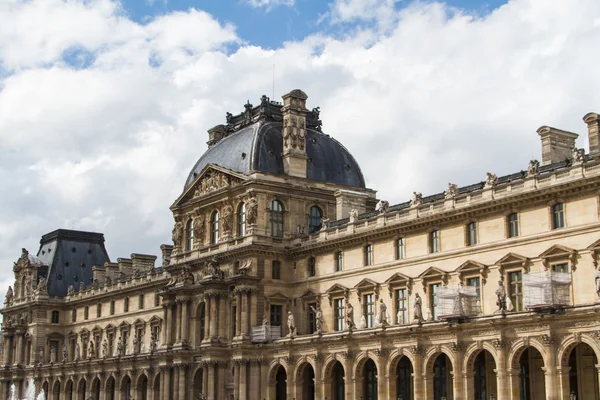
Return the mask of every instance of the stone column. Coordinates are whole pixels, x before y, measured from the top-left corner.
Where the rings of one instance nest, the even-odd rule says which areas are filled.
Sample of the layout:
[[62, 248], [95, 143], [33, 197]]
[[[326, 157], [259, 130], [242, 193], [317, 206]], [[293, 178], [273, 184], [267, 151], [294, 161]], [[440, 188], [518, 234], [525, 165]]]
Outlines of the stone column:
[[176, 332], [175, 339], [175, 343], [180, 343], [181, 341], [181, 326], [183, 321], [182, 320], [182, 303], [181, 299], [177, 299], [176, 302], [175, 322]]
[[187, 344], [189, 340], [189, 330], [191, 325], [189, 319], [188, 313], [189, 303], [189, 299], [184, 299], [181, 303], [181, 343]]
[[208, 363], [207, 367], [208, 371], [208, 384], [206, 396], [207, 396], [207, 400], [221, 400], [217, 396], [216, 390], [217, 390], [215, 383], [218, 375], [217, 363], [213, 361]]
[[241, 303], [240, 307], [241, 317], [241, 334], [244, 338], [248, 337], [248, 312], [249, 314], [248, 299], [249, 294], [246, 290], [241, 293]]
[[253, 398], [251, 394], [249, 398], [247, 396], [248, 387], [247, 376], [248, 360], [242, 359], [239, 365], [239, 400], [250, 400]]
[[[169, 320], [168, 313], [168, 308], [167, 303], [169, 302], [165, 300], [162, 305], [163, 309], [163, 320], [165, 325], [162, 330], [161, 335], [162, 336], [161, 343], [166, 345], [168, 342], [168, 318]], [[71, 358], [72, 360], [72, 355]]]
[[9, 386], [10, 381], [5, 379], [3, 379], [0, 383], [0, 397], [7, 399], [9, 398], [9, 390], [10, 384]]
[[16, 334], [16, 350], [15, 359], [13, 360], [13, 364], [22, 364], [23, 362], [23, 341], [25, 332], [17, 329]]
[[179, 383], [180, 369], [180, 365], [177, 364], [173, 366], [173, 399], [176, 400], [180, 400], [180, 396], [181, 390], [185, 390], [185, 387], [180, 387]]
[[212, 322], [211, 324], [212, 314], [211, 309], [212, 297], [209, 295], [205, 295], [205, 341], [209, 341], [210, 343], [211, 334], [212, 336], [211, 330]]
[[217, 372], [218, 376], [216, 388], [217, 392], [217, 396], [216, 396], [219, 400], [224, 398], [226, 399], [227, 390], [226, 389], [227, 363], [223, 361], [219, 361], [217, 365]]
[[210, 337], [211, 341], [218, 336], [217, 324], [218, 316], [218, 309], [217, 305], [218, 301], [218, 297], [214, 296], [215, 297], [211, 296], [210, 299]]
[[465, 378], [463, 376], [461, 363], [463, 355], [462, 346], [459, 342], [455, 348], [454, 355], [454, 360], [457, 365], [453, 367], [453, 371], [451, 373], [453, 377], [453, 389], [452, 387], [453, 395], [453, 400], [465, 400], [464, 393], [464, 386], [463, 386]]
[[172, 331], [173, 323], [173, 303], [172, 301], [168, 301], [166, 305], [167, 309], [166, 327], [165, 331], [166, 337], [164, 342], [167, 346], [171, 346], [173, 343], [173, 335]]
[[[520, 400], [520, 381], [519, 376], [520, 370], [511, 368], [508, 365], [507, 370], [507, 376], [509, 383], [510, 392], [507, 398], [509, 400]], [[496, 398], [500, 399], [499, 397]]]
[[470, 399], [474, 397], [474, 378], [475, 372], [473, 371], [463, 371], [462, 375], [464, 380], [463, 386], [464, 384], [464, 398], [466, 399]]
[[13, 341], [14, 333], [10, 332], [12, 333], [5, 332], [4, 335], [4, 364], [7, 365], [12, 365], [12, 345]]
[[506, 357], [506, 340], [494, 340], [494, 346], [497, 350], [497, 363], [495, 372], [497, 377], [497, 393], [495, 393], [497, 399], [510, 399], [510, 385], [509, 378], [507, 374]]
[[170, 381], [170, 367], [168, 366], [161, 366], [161, 388], [160, 386], [161, 394], [161, 398], [164, 399], [169, 399]]
[[556, 368], [556, 350], [553, 337], [544, 335], [542, 339], [546, 348], [548, 356], [544, 361], [544, 366], [543, 370], [545, 375], [545, 382], [546, 400], [561, 400], [560, 389], [558, 386], [558, 380]]
[[219, 336], [225, 340], [228, 338], [228, 334], [227, 327], [228, 329], [227, 312], [227, 299], [225, 295], [221, 295], [218, 299], [219, 313], [218, 312], [219, 318], [218, 322], [219, 330]]
[[240, 361], [241, 360], [238, 359], [234, 360], [234, 398], [239, 399], [241, 395], [240, 392]]
[[559, 398], [564, 399], [569, 399], [570, 391], [569, 372], [571, 368], [568, 365], [563, 367], [556, 367], [559, 387], [560, 389], [560, 394]]
[[236, 328], [235, 337], [239, 337], [241, 333], [242, 317], [242, 293], [238, 290], [236, 294], [237, 301], [236, 304]]
[[322, 363], [323, 359], [322, 355], [318, 354], [313, 358], [314, 362], [314, 374], [315, 376], [314, 381], [315, 395], [315, 399], [319, 399], [324, 398], [325, 394], [324, 395], [321, 381], [322, 369]]
[[[178, 384], [180, 392], [179, 399], [180, 400], [187, 400], [187, 391], [184, 389], [186, 388], [188, 384], [187, 379], [188, 369], [188, 365], [186, 364], [181, 364], [179, 367], [179, 379]], [[191, 399], [189, 400], [193, 400], [195, 399]]]
[[261, 384], [263, 383], [261, 375], [261, 360], [257, 359], [252, 360], [247, 368], [250, 368], [249, 380], [248, 384], [249, 388], [249, 396], [248, 400], [254, 399], [258, 399], [262, 400], [265, 396], [262, 392]]
[[412, 346], [411, 351], [414, 357], [413, 374], [414, 399], [425, 399], [425, 383], [423, 373], [423, 348], [420, 346]]

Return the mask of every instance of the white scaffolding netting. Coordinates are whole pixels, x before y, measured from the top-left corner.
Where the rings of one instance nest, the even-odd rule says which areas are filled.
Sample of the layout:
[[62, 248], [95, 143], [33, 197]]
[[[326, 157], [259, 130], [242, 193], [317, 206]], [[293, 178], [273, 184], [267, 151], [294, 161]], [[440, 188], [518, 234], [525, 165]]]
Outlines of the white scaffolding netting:
[[465, 317], [474, 316], [479, 315], [481, 306], [476, 287], [459, 285], [460, 286], [444, 286], [439, 288], [436, 294], [439, 310], [439, 318]]
[[554, 306], [562, 306], [570, 304], [570, 294], [571, 274], [562, 272], [546, 271], [542, 272], [523, 274], [523, 303], [525, 308], [530, 308]]

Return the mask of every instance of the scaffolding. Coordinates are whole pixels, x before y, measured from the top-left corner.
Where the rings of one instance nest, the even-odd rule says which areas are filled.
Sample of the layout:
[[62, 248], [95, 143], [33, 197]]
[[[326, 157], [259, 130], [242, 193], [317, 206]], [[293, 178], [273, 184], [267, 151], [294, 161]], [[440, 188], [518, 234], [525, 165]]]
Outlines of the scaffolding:
[[252, 327], [251, 336], [251, 343], [267, 343], [277, 339], [281, 338], [281, 326], [275, 326], [264, 324], [265, 325], [256, 326]]
[[523, 303], [525, 308], [529, 309], [566, 306], [570, 304], [570, 295], [571, 273], [557, 272], [548, 270], [542, 272], [523, 274]]
[[479, 298], [476, 287], [459, 285], [460, 286], [448, 286], [440, 287], [436, 293], [438, 312], [439, 318], [446, 319], [471, 317], [480, 314], [481, 307]]

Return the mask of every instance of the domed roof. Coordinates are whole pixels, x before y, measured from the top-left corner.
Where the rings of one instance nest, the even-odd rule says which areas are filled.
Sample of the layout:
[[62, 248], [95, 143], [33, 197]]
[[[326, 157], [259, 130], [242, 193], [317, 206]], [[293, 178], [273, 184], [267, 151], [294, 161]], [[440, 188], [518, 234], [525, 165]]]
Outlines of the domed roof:
[[[228, 127], [230, 133], [207, 150], [197, 162], [187, 178], [184, 189], [191, 185], [197, 176], [209, 164], [215, 164], [245, 174], [257, 171], [275, 174], [284, 174], [284, 169], [282, 156], [283, 144], [280, 104], [268, 101], [263, 95], [261, 106], [253, 108], [251, 104], [246, 105], [247, 114], [234, 117], [228, 114]], [[307, 114], [306, 144], [307, 162], [307, 179], [360, 188], [365, 188], [365, 181], [359, 166], [348, 150], [336, 140], [320, 131], [319, 111], [317, 107]]]

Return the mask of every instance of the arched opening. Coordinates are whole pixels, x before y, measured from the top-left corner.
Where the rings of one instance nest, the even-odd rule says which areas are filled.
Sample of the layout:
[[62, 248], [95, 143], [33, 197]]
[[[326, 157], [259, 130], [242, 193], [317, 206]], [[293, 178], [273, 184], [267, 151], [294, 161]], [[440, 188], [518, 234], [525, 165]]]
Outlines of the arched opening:
[[496, 397], [498, 392], [496, 382], [496, 375], [494, 371], [496, 367], [495, 361], [492, 355], [486, 350], [481, 350], [475, 358], [473, 366], [474, 395], [475, 400], [488, 400], [492, 394]]
[[332, 400], [345, 400], [345, 373], [344, 369], [342, 365], [339, 361], [335, 361], [332, 369], [331, 378], [331, 392]]
[[309, 211], [308, 226], [308, 233], [314, 233], [320, 231], [322, 226], [322, 218], [323, 214], [321, 209], [317, 206], [312, 206]]
[[194, 242], [194, 223], [193, 219], [189, 219], [186, 224], [186, 233], [185, 250], [190, 252], [193, 248]]
[[519, 359], [519, 379], [520, 383], [519, 387], [520, 395], [520, 400], [528, 400], [545, 399], [546, 397], [545, 389], [544, 362], [543, 357], [537, 349], [533, 347], [527, 347], [522, 353]]
[[363, 371], [363, 396], [364, 400], [377, 400], [377, 382], [378, 384], [377, 368], [373, 360], [369, 359], [365, 363]]
[[138, 379], [137, 388], [136, 386], [137, 391], [135, 399], [138, 400], [147, 400], [148, 398], [148, 379], [145, 374], [142, 374]]
[[60, 381], [56, 380], [53, 386], [52, 395], [52, 400], [59, 400], [60, 394]]
[[213, 244], [217, 244], [219, 241], [219, 213], [218, 211], [214, 211], [211, 215], [210, 222], [210, 243]]
[[193, 383], [193, 399], [200, 398], [201, 398], [200, 394], [203, 394], [203, 374], [204, 372], [202, 368], [199, 368], [196, 372], [194, 376]]
[[296, 395], [298, 400], [315, 400], [315, 375], [313, 367], [310, 363], [305, 363], [299, 369], [296, 383], [297, 385], [297, 391]]
[[246, 204], [242, 202], [238, 205], [237, 212], [237, 234], [240, 238], [246, 235]]
[[101, 382], [100, 384], [100, 379], [96, 377], [92, 382], [92, 392], [91, 390], [92, 398], [94, 400], [100, 400], [100, 388]]
[[70, 379], [69, 379], [66, 384], [65, 389], [65, 400], [74, 400], [73, 395], [73, 381]]
[[115, 400], [115, 381], [114, 377], [110, 376], [106, 382], [105, 395], [105, 399], [108, 400]]
[[79, 382], [77, 388], [77, 394], [76, 398], [79, 400], [85, 400], [85, 396], [86, 388], [87, 384], [86, 379], [82, 378]]
[[131, 381], [130, 377], [127, 375], [122, 379], [121, 383], [120, 392], [121, 396], [119, 397], [122, 399], [131, 399], [132, 397], [131, 385]]
[[281, 202], [277, 200], [272, 200], [270, 207], [270, 218], [271, 232], [271, 236], [276, 237], [283, 237], [284, 223], [284, 211], [283, 206]]
[[159, 399], [160, 397], [160, 374], [157, 374], [154, 379], [153, 390], [153, 399]]
[[280, 365], [278, 368], [275, 378], [275, 400], [287, 400], [287, 375], [286, 371], [284, 367]]
[[433, 371], [434, 375], [433, 380], [433, 386], [434, 400], [442, 400], [443, 397], [447, 400], [453, 400], [452, 364], [446, 354], [442, 353], [436, 357], [433, 367]]
[[42, 386], [42, 389], [41, 389], [44, 394], [44, 398], [47, 398], [49, 394], [49, 383], [46, 381], [45, 381]]
[[413, 400], [413, 369], [412, 364], [408, 358], [404, 356], [405, 357], [401, 357], [397, 364], [396, 371], [396, 387], [397, 393], [396, 398], [399, 400]]
[[596, 367], [598, 361], [595, 352], [588, 344], [580, 343], [573, 348], [570, 353], [568, 362], [569, 370], [569, 394], [575, 396], [574, 399], [582, 399], [599, 400], [599, 388], [598, 375]]

